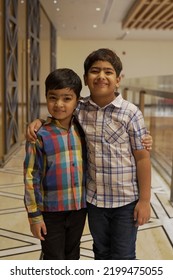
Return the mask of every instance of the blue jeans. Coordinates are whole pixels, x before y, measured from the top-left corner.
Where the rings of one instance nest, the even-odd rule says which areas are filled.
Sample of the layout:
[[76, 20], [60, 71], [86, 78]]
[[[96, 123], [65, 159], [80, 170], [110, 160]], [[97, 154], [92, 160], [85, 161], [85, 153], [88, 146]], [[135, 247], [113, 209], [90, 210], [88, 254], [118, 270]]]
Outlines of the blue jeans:
[[132, 260], [136, 259], [136, 247], [137, 227], [135, 226], [134, 217], [133, 219], [134, 208], [137, 202], [137, 201], [129, 204], [122, 207], [114, 208], [103, 208], [97, 207], [89, 203], [87, 204], [88, 210], [88, 218], [90, 231], [93, 238], [93, 249], [95, 256], [95, 260]]

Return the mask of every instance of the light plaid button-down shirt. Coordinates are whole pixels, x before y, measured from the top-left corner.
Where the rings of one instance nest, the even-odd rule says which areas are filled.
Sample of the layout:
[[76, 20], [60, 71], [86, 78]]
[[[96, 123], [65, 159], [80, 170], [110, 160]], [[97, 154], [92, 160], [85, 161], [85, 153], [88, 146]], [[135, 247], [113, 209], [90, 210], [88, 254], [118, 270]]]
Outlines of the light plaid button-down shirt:
[[141, 142], [141, 137], [147, 133], [142, 114], [138, 108], [133, 104], [123, 99], [120, 93], [113, 102], [103, 108], [98, 107], [89, 97], [83, 99], [80, 102], [76, 112], [78, 119], [85, 133], [88, 152], [88, 166], [87, 187], [87, 201], [99, 207], [111, 208], [125, 205], [138, 199], [138, 186], [135, 160], [132, 151], [134, 149], [138, 150], [143, 149]]

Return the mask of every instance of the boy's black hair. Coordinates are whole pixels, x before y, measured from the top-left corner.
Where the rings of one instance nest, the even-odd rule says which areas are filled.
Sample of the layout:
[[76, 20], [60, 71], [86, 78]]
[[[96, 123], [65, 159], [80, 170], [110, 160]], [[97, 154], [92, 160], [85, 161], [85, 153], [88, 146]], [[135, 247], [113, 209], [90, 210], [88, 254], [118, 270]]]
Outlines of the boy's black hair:
[[84, 64], [84, 75], [87, 75], [89, 70], [93, 64], [97, 61], [108, 61], [113, 67], [116, 73], [116, 74], [118, 78], [122, 70], [122, 63], [120, 59], [116, 54], [115, 52], [107, 48], [101, 48], [89, 54], [87, 58], [85, 59]]
[[73, 90], [77, 97], [78, 98], [80, 97], [80, 93], [82, 88], [82, 83], [80, 78], [72, 69], [66, 68], [59, 68], [50, 73], [47, 77], [45, 81], [45, 85], [46, 97], [49, 90], [53, 90], [67, 88]]

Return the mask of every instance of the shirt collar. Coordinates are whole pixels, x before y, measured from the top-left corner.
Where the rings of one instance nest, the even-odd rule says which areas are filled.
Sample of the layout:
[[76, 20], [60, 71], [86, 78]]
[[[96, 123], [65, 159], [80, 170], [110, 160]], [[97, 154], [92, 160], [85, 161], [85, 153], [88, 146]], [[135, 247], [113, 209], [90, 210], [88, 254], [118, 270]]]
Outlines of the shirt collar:
[[[56, 119], [50, 116], [48, 116], [46, 122], [45, 121], [44, 125], [48, 125], [52, 123], [58, 127], [59, 128], [61, 128], [67, 130], [64, 126], [63, 128], [63, 124], [62, 126], [61, 123]], [[71, 126], [72, 124], [74, 119], [74, 115], [71, 120]]]
[[[123, 100], [121, 93], [116, 92], [115, 94], [115, 98], [112, 102], [105, 106], [106, 107], [112, 105], [115, 107], [120, 108]], [[97, 104], [93, 102], [90, 96], [87, 96], [87, 97], [80, 99], [79, 102], [87, 104], [88, 103], [93, 104], [91, 105], [97, 106]]]
[[121, 93], [116, 93], [117, 95], [115, 99], [110, 103], [113, 104], [115, 107], [120, 108], [123, 100]]

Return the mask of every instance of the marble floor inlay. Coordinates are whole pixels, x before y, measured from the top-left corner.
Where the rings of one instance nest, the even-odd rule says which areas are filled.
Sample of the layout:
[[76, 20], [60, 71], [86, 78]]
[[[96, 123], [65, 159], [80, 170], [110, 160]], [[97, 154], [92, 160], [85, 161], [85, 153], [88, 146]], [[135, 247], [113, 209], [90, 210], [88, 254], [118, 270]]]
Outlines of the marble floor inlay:
[[[4, 167], [0, 169], [0, 259], [9, 260], [39, 260], [41, 252], [39, 240], [33, 237], [30, 231], [26, 213], [23, 201], [24, 186], [23, 181], [23, 170], [24, 148], [23, 144], [20, 149], [15, 153]], [[153, 167], [152, 169], [152, 193], [151, 204], [152, 212], [150, 221], [139, 229], [137, 243], [137, 258], [145, 260], [173, 260], [173, 208], [170, 202], [170, 188], [156, 171]], [[89, 260], [93, 259], [92, 244], [92, 238], [89, 231], [87, 221], [85, 227], [81, 241], [81, 260]]]

